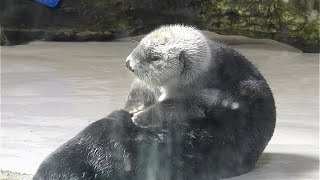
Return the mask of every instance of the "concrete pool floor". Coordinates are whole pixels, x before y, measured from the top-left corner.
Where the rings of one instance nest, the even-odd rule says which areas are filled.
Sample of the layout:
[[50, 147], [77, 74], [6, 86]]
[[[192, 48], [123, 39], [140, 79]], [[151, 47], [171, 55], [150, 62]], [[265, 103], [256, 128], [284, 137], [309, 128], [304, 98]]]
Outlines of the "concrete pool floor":
[[[5, 170], [21, 173], [33, 174], [39, 165], [46, 156], [89, 124], [107, 115], [114, 110], [119, 109], [123, 106], [133, 77], [124, 65], [125, 58], [137, 44], [133, 42], [92, 42], [82, 43], [60, 42], [33, 42], [29, 44], [9, 47], [1, 47], [1, 123], [0, 136], [1, 142], [0, 157], [1, 179], [10, 179]], [[263, 179], [267, 180], [300, 179], [319, 179], [319, 54], [307, 54], [292, 50], [288, 50], [269, 44], [256, 44], [252, 45], [238, 45], [232, 46], [246, 56], [257, 66], [268, 81], [274, 93], [277, 109], [277, 126], [273, 137], [259, 161], [256, 169], [242, 176], [231, 178], [235, 180], [244, 179], [248, 180]]]

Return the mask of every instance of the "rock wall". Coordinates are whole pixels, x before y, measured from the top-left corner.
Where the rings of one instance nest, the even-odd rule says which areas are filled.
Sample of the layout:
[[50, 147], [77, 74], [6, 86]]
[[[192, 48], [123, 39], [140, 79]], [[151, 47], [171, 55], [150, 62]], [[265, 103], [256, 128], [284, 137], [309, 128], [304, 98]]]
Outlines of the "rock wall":
[[296, 47], [306, 52], [319, 52], [319, 27], [320, 23], [319, 8], [319, 0], [251, 0], [240, 0], [236, 1], [230, 0], [217, 0], [209, 6], [206, 6], [201, 10], [200, 15], [204, 22], [207, 22], [206, 29], [222, 34], [244, 35], [249, 37], [274, 39]]
[[318, 0], [202, 0], [112, 0], [64, 0], [60, 7], [55, 9], [51, 9], [33, 1], [29, 0], [0, 0], [0, 23], [2, 27], [1, 45], [20, 44], [36, 39], [64, 41], [87, 41], [92, 40], [103, 41], [146, 33], [162, 24], [179, 23], [194, 25], [201, 29], [212, 31], [222, 34], [229, 35], [242, 35], [254, 38], [262, 38], [273, 39], [294, 46], [306, 52], [319, 52], [319, 29], [320, 21]]

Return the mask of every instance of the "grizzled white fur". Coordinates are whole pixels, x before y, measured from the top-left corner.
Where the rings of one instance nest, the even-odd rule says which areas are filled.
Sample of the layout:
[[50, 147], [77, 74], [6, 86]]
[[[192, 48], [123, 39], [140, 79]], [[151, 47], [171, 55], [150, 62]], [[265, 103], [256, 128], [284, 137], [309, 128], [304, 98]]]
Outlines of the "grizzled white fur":
[[[205, 36], [199, 31], [193, 27], [178, 25], [169, 25], [167, 26], [163, 26], [153, 31], [144, 37], [136, 49], [128, 56], [127, 61], [129, 61], [131, 66], [138, 78], [146, 83], [158, 86], [162, 86], [167, 84], [169, 80], [176, 78], [175, 83], [179, 83], [176, 85], [187, 85], [191, 83], [196, 83], [197, 76], [204, 71], [206, 71], [211, 58], [211, 52]], [[146, 58], [151, 58], [151, 62], [155, 58], [160, 58], [147, 65], [143, 65], [141, 62], [146, 61]], [[188, 65], [188, 68], [184, 67]], [[138, 58], [143, 57], [145, 58]]]

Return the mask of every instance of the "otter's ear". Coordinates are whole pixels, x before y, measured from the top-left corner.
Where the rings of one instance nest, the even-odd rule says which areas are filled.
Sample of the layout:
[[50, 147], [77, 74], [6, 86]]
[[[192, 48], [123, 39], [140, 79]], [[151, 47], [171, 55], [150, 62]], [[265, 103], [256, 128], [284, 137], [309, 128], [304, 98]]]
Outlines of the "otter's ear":
[[179, 54], [179, 59], [181, 62], [185, 62], [186, 58], [186, 52], [182, 50]]

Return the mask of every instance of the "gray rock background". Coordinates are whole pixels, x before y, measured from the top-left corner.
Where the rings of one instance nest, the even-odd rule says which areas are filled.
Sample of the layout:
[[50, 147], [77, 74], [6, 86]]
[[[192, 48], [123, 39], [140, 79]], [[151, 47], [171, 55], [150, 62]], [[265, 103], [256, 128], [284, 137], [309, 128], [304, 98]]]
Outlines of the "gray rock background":
[[319, 29], [320, 21], [318, 0], [240, 0], [236, 1], [230, 0], [217, 0], [213, 1], [209, 0], [131, 0], [64, 0], [60, 7], [53, 9], [44, 6], [31, 0], [0, 0], [1, 45], [7, 45], [22, 44], [37, 39], [56, 41], [108, 41], [120, 38], [144, 34], [157, 27], [163, 24], [180, 23], [193, 25], [201, 29], [210, 31], [225, 35], [241, 35], [253, 38], [258, 38], [273, 39], [290, 45], [300, 49], [304, 52], [319, 52]]

